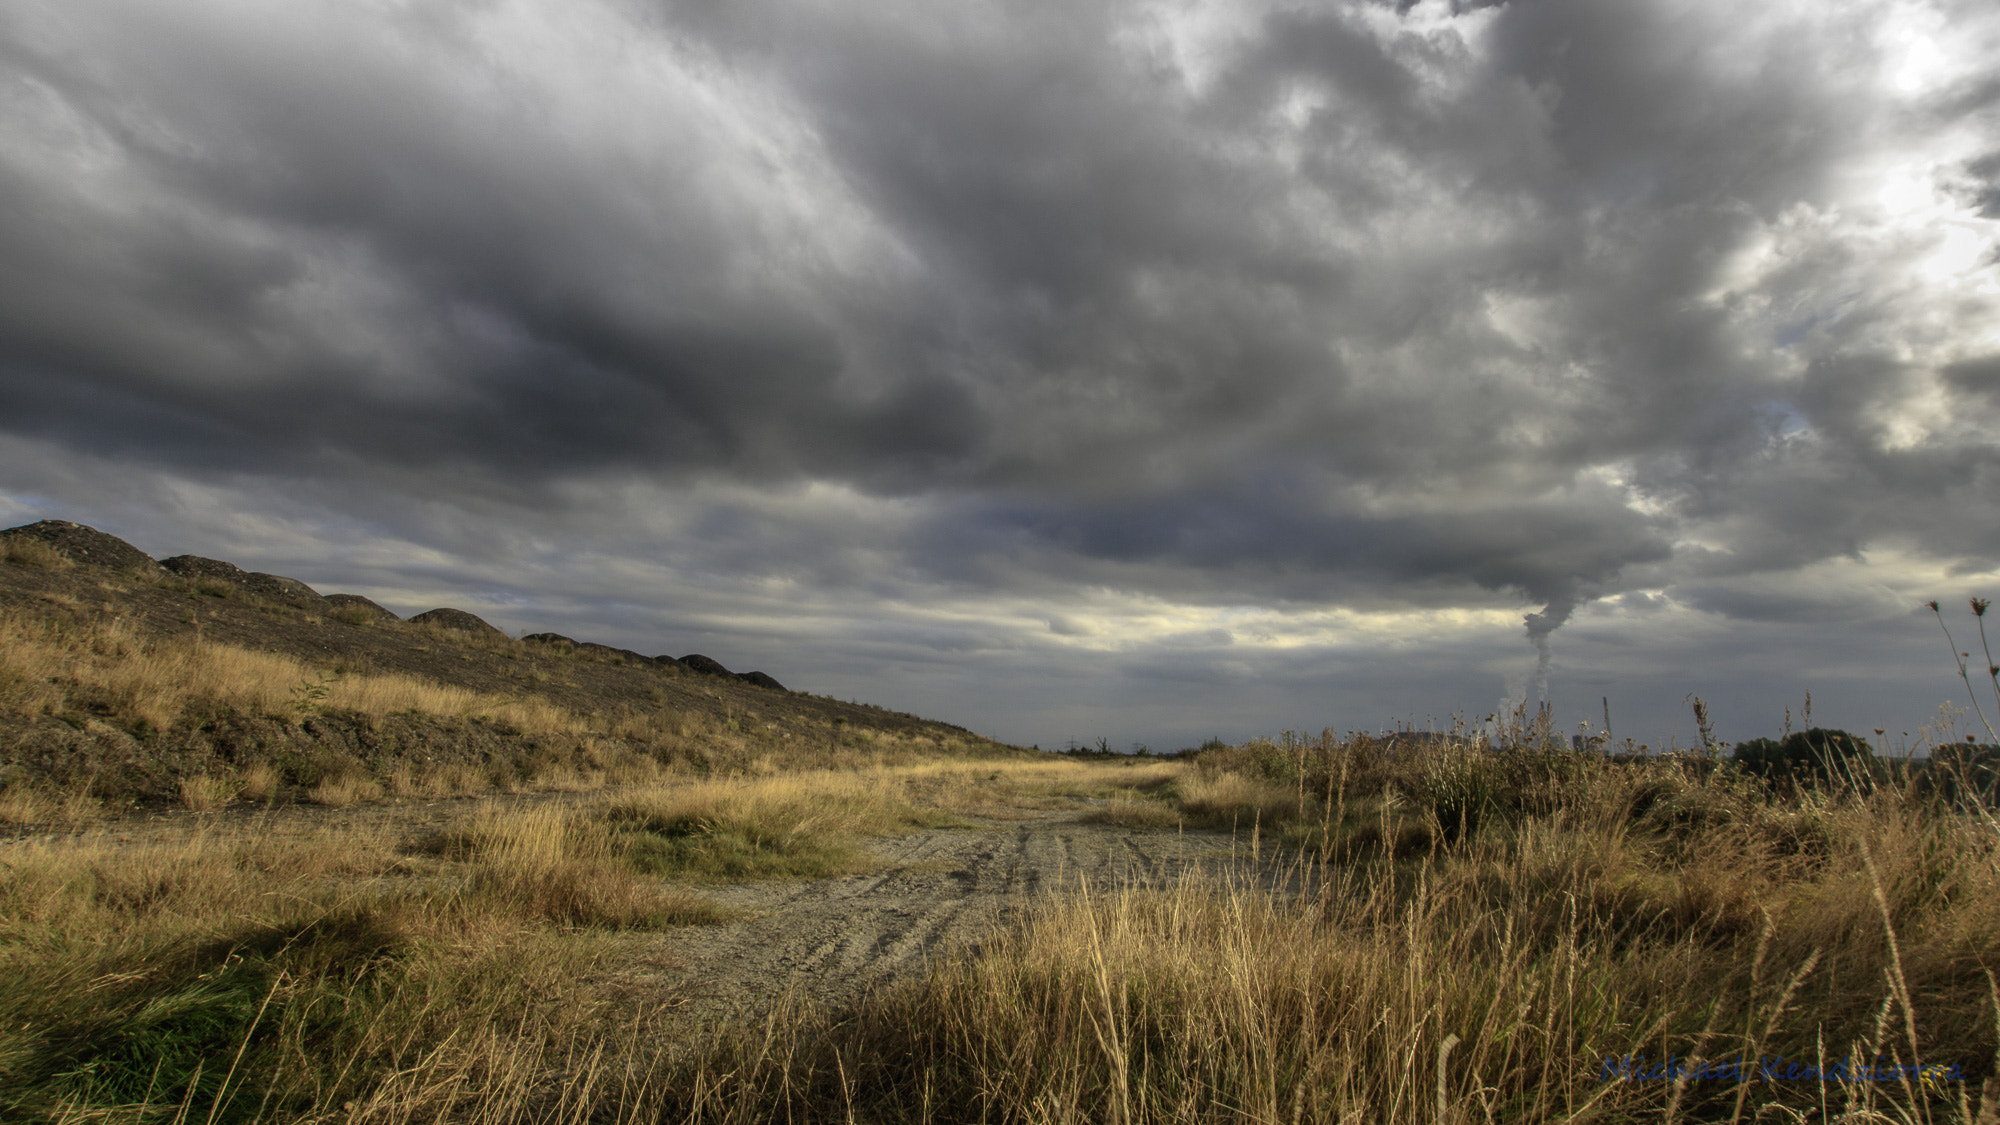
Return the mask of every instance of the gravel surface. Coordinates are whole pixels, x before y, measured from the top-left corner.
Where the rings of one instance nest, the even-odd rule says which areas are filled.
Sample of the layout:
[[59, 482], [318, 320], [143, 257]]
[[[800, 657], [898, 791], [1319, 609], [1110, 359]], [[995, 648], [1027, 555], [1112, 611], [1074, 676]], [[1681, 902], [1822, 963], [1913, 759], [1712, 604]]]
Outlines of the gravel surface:
[[1198, 866], [1219, 871], [1231, 861], [1231, 839], [1225, 834], [1134, 829], [1079, 822], [1072, 811], [1006, 821], [974, 819], [973, 827], [922, 832], [870, 842], [885, 866], [869, 874], [808, 882], [767, 882], [704, 888], [706, 896], [745, 913], [739, 922], [676, 931], [666, 935], [654, 982], [674, 994], [683, 1010], [703, 1020], [758, 1015], [795, 987], [815, 1001], [836, 1006], [857, 998], [865, 989], [921, 973], [930, 959], [964, 955], [975, 940], [1045, 893], [1137, 885], [1167, 885]]
[[[622, 965], [599, 982], [664, 1005], [700, 1024], [760, 1017], [789, 992], [836, 1009], [876, 987], [921, 974], [933, 959], [970, 956], [979, 940], [1010, 921], [1016, 913], [1052, 895], [1130, 887], [1165, 887], [1194, 872], [1241, 878], [1255, 869], [1266, 888], [1292, 894], [1302, 888], [1301, 872], [1268, 850], [1253, 865], [1249, 834], [1122, 827], [1080, 820], [1103, 800], [1072, 797], [1064, 807], [993, 809], [990, 816], [964, 815], [965, 827], [919, 831], [865, 842], [880, 864], [868, 873], [820, 880], [693, 885], [696, 892], [738, 913], [736, 920], [716, 925], [682, 927], [636, 939]], [[515, 807], [592, 801], [601, 793], [550, 793], [486, 799], [482, 802], [439, 801], [333, 809], [291, 805], [270, 811], [245, 807], [199, 817], [172, 809], [136, 814], [73, 835], [127, 845], [181, 839], [194, 821], [212, 832], [255, 832], [265, 837], [368, 831], [406, 840], [462, 822], [470, 806], [498, 801]], [[16, 838], [70, 836], [21, 831]]]

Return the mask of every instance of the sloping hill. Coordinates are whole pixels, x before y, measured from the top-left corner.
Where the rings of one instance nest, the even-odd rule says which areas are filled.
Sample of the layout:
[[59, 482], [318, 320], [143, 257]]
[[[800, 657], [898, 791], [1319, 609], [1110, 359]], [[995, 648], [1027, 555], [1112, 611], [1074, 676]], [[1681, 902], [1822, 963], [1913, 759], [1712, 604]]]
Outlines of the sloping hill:
[[116, 538], [80, 525], [48, 521], [0, 532], [0, 788], [26, 786], [90, 794], [115, 801], [265, 799], [344, 800], [567, 785], [676, 770], [713, 772], [939, 753], [1021, 754], [953, 725], [785, 689], [765, 672], [735, 673], [704, 657], [655, 657], [544, 633], [517, 641], [465, 611], [441, 607], [405, 622], [361, 597], [321, 594], [293, 579], [247, 572], [220, 561], [183, 555], [160, 564]]

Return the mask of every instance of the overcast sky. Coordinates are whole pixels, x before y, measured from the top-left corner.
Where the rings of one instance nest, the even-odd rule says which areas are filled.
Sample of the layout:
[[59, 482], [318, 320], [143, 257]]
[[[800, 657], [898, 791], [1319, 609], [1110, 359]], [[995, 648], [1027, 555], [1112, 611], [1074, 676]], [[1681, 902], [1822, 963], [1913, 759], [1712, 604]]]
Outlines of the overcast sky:
[[1966, 694], [1923, 598], [1945, 599], [1961, 643], [1975, 639], [1965, 597], [2000, 594], [2000, 19], [1990, 0], [1911, 2], [1096, 3], [927, 4], [896, 0], [11, 0], [0, 8], [0, 524], [67, 518], [119, 534], [157, 557], [192, 551], [370, 596], [406, 613], [452, 604], [497, 623], [766, 670], [792, 687], [946, 718], [1015, 743], [1180, 746], [1294, 729], [1440, 723], [1546, 693], [1563, 725], [1610, 712], [1618, 736], [1693, 741], [1686, 696], [1706, 696], [1730, 739], [1774, 733], [1813, 691], [1815, 721], [1900, 737]]

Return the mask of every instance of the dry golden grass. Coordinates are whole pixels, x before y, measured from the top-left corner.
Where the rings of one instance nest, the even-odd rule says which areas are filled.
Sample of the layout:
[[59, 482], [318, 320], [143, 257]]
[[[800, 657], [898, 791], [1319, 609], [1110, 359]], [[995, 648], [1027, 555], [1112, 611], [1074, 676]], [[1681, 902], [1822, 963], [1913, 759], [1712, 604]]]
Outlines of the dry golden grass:
[[307, 791], [306, 797], [311, 803], [334, 808], [346, 807], [361, 802], [379, 800], [383, 795], [383, 786], [370, 777], [357, 773], [339, 773], [327, 777]]
[[16, 783], [0, 791], [0, 823], [22, 825], [45, 826], [62, 830], [72, 830], [97, 823], [104, 817], [103, 802], [85, 792], [55, 792], [27, 783]]
[[1146, 760], [1102, 761], [1043, 757], [984, 761], [967, 761], [935, 758], [910, 762], [884, 755], [873, 766], [898, 782], [913, 800], [957, 812], [1005, 818], [1017, 810], [1046, 810], [1107, 801], [1134, 804], [1166, 798], [1185, 767], [1178, 763]]
[[326, 614], [327, 618], [352, 626], [363, 627], [373, 625], [384, 620], [375, 611], [364, 606], [353, 605], [335, 607]]
[[1101, 808], [1094, 809], [1080, 817], [1083, 821], [1137, 829], [1177, 829], [1185, 826], [1189, 819], [1170, 804], [1154, 801], [1114, 798]]
[[[395, 1105], [464, 1120], [455, 1107], [507, 1077], [536, 1031], [605, 1037], [604, 1005], [577, 996], [576, 981], [606, 968], [621, 933], [721, 918], [723, 913], [690, 891], [641, 874], [620, 859], [602, 827], [558, 809], [487, 810], [470, 814], [460, 837], [473, 845], [450, 853], [411, 847], [386, 826], [302, 826], [296, 818], [226, 828], [211, 820], [126, 843], [102, 836], [33, 840], [0, 847], [0, 1118], [49, 1121], [318, 1120], [344, 1103], [373, 1108], [348, 1120], [394, 1120]], [[420, 1102], [410, 1103], [397, 1075], [435, 1076], [456, 1066], [479, 1078], [469, 1092], [419, 1082]]]
[[[1328, 744], [1244, 749], [1202, 764], [913, 761], [906, 747], [872, 745], [852, 769], [786, 774], [746, 756], [744, 776], [695, 780], [662, 774], [642, 790], [470, 806], [449, 828], [414, 843], [369, 828], [224, 831], [211, 822], [136, 848], [92, 837], [11, 845], [0, 859], [0, 1066], [17, 1083], [0, 1112], [71, 1122], [144, 1119], [128, 1107], [149, 1100], [157, 1120], [246, 1119], [372, 1123], [657, 1121], [1150, 1122], [1821, 1121], [1978, 1125], [2000, 1095], [1979, 1085], [2000, 1063], [2000, 840], [1989, 820], [1903, 790], [1777, 792], [1699, 760], [1638, 761]], [[649, 928], [719, 915], [678, 881], [852, 871], [860, 838], [968, 812], [1048, 802], [1118, 817], [1230, 821], [1293, 844], [1279, 864], [1147, 890], [1054, 893], [968, 958], [938, 958], [931, 975], [834, 1014], [799, 1003], [694, 1040], [670, 1031], [658, 994], [597, 988]], [[1606, 1080], [1605, 1061], [1626, 1056], [1959, 1063], [1971, 1080], [1847, 1083]], [[172, 1079], [154, 1091], [109, 1048], [162, 1026], [192, 1038], [147, 1040]], [[241, 1098], [186, 1061], [241, 1059]], [[223, 1031], [203, 1036], [148, 1012], [212, 1014]]]
[[241, 787], [240, 783], [224, 778], [208, 775], [200, 775], [182, 779], [179, 785], [181, 804], [191, 811], [202, 812], [215, 810], [228, 803], [237, 793]]
[[0, 703], [23, 715], [68, 710], [73, 694], [86, 690], [96, 703], [164, 730], [173, 725], [191, 703], [217, 703], [248, 711], [279, 714], [309, 707], [349, 710], [377, 716], [410, 711], [444, 716], [489, 718], [534, 734], [581, 735], [587, 730], [582, 719], [540, 699], [508, 699], [405, 675], [379, 674], [335, 675], [290, 657], [186, 639], [142, 637], [122, 622], [75, 624], [0, 613]]
[[279, 781], [278, 771], [267, 762], [255, 762], [245, 768], [238, 780], [237, 796], [243, 800], [255, 802], [267, 802], [276, 796]]
[[620, 928], [711, 920], [719, 916], [714, 908], [688, 891], [667, 887], [635, 870], [615, 838], [592, 819], [556, 806], [524, 810], [489, 810], [479, 814], [458, 838], [457, 843], [480, 861], [467, 885], [470, 893], [505, 907], [513, 915], [565, 924]]
[[428, 800], [474, 796], [488, 791], [491, 787], [489, 777], [469, 764], [426, 765], [418, 769], [404, 762], [391, 767], [381, 784], [391, 796]]
[[1194, 770], [1179, 778], [1175, 785], [1177, 803], [1191, 821], [1215, 827], [1250, 829], [1258, 825], [1274, 826], [1299, 815], [1302, 803], [1294, 790], [1263, 779], [1226, 771]]
[[[671, 707], [661, 687], [640, 682], [638, 696], [620, 695], [586, 714], [568, 710], [533, 692], [505, 696], [341, 662], [330, 665], [201, 640], [198, 616], [193, 637], [143, 634], [130, 620], [90, 615], [94, 608], [66, 594], [51, 597], [72, 612], [0, 611], [0, 716], [27, 719], [37, 744], [59, 749], [35, 759], [67, 785], [115, 802], [171, 800], [211, 807], [222, 800], [199, 775], [243, 772], [241, 799], [257, 801], [307, 800], [334, 805], [395, 798], [431, 799], [484, 792], [583, 791], [649, 783], [683, 773], [768, 776], [799, 769], [855, 770], [926, 761], [940, 754], [1010, 754], [1009, 749], [930, 732], [858, 730], [843, 716], [833, 722], [773, 701], [779, 713], [770, 717], [709, 692], [718, 710]], [[453, 646], [464, 661], [522, 684], [548, 680], [536, 663], [552, 657], [507, 639], [416, 628], [410, 637]], [[438, 754], [424, 747], [458, 735], [468, 721], [482, 728]]]
[[[1435, 1122], [1815, 1120], [1968, 1123], [2000, 1110], [2000, 1087], [1979, 1083], [2000, 1068], [2000, 841], [1981, 816], [1943, 809], [1904, 791], [1805, 793], [1783, 801], [1701, 762], [1472, 759], [1453, 746], [1383, 760], [1368, 746], [1330, 749], [1326, 798], [1276, 802], [1285, 760], [1241, 755], [1256, 771], [1233, 783], [1197, 772], [1178, 784], [1212, 816], [1233, 809], [1315, 826], [1314, 852], [1290, 852], [1296, 897], [1270, 893], [1262, 871], [1159, 890], [1059, 897], [968, 960], [829, 1023], [804, 1010], [778, 1020], [785, 1034], [734, 1028], [670, 1075], [667, 1116], [720, 1122], [780, 1119], [1034, 1122], [1331, 1121]], [[1651, 1059], [1925, 1062], [1928, 1082], [1618, 1081], [1605, 1062], [1642, 1054]], [[1387, 845], [1415, 826], [1424, 844], [1401, 859]], [[1371, 778], [1343, 792], [1339, 776]]]
[[726, 880], [766, 877], [826, 877], [865, 868], [869, 862], [858, 845], [861, 837], [956, 823], [952, 816], [911, 802], [894, 771], [863, 773], [814, 771], [769, 776], [703, 780], [660, 786], [609, 796], [586, 807], [588, 816], [611, 830], [623, 855], [644, 870]]
[[54, 547], [40, 540], [22, 536], [0, 539], [0, 562], [39, 570], [69, 570], [75, 564]]

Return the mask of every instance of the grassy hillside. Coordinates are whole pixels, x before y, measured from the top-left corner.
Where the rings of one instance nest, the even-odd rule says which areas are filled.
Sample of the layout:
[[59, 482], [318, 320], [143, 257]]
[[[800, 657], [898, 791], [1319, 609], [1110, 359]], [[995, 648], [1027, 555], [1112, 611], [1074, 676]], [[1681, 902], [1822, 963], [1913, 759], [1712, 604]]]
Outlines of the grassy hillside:
[[31, 820], [84, 816], [101, 802], [178, 801], [200, 808], [232, 800], [311, 800], [334, 805], [384, 795], [431, 796], [644, 779], [662, 772], [725, 773], [930, 754], [1007, 754], [1015, 751], [955, 726], [775, 687], [682, 663], [560, 638], [516, 640], [494, 630], [397, 619], [356, 599], [330, 601], [295, 583], [206, 565], [170, 572], [131, 552], [115, 568], [78, 561], [43, 540], [17, 534], [0, 539], [0, 817]]

